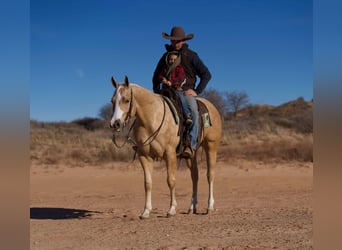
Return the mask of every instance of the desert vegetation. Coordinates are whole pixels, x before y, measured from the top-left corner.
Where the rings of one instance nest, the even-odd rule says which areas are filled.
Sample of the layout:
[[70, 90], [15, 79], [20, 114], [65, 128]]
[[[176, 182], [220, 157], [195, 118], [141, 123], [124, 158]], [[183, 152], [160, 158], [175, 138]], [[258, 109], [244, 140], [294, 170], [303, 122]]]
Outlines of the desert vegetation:
[[[243, 159], [249, 161], [274, 162], [285, 161], [295, 161], [308, 162], [313, 161], [313, 102], [298, 98], [297, 100], [291, 101], [278, 106], [256, 105], [246, 105], [230, 112], [223, 112], [223, 131], [218, 160], [230, 162], [236, 160]], [[30, 153], [31, 163], [49, 166], [65, 164], [71, 167], [75, 166], [96, 165], [116, 161], [133, 161], [134, 151], [131, 144], [125, 143], [125, 135], [117, 135], [117, 143], [123, 146], [119, 148], [112, 143], [112, 132], [108, 125], [108, 120], [101, 118], [92, 118], [86, 117], [69, 122], [55, 122], [51, 123], [35, 121], [30, 121]], [[106, 115], [106, 109], [102, 108], [100, 112]], [[223, 110], [222, 103], [218, 104]], [[210, 95], [215, 96], [215, 92]]]

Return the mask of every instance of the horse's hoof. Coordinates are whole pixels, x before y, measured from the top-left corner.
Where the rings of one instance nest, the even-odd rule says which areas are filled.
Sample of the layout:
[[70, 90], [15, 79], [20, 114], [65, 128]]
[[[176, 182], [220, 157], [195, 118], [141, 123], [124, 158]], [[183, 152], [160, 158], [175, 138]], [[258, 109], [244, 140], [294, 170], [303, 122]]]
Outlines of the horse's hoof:
[[167, 213], [167, 218], [170, 218], [175, 216], [176, 214]]
[[146, 210], [138, 217], [141, 219], [145, 219], [149, 218], [150, 213], [147, 209], [147, 212]]
[[143, 220], [144, 219], [148, 219], [150, 217], [146, 215], [141, 215], [140, 214], [139, 219]]
[[207, 209], [207, 214], [210, 214], [214, 213], [215, 210], [213, 209]]
[[197, 214], [197, 210], [195, 209], [189, 209], [187, 213], [188, 214]]

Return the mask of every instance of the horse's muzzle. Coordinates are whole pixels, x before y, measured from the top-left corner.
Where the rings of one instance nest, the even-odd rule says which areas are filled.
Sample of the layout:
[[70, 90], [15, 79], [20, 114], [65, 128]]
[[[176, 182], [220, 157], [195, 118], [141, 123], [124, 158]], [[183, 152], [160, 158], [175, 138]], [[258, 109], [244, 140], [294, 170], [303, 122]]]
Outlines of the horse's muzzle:
[[112, 123], [111, 121], [110, 123], [110, 127], [113, 128], [118, 132], [121, 130], [121, 126], [122, 124], [120, 120], [119, 119], [115, 120], [113, 124]]

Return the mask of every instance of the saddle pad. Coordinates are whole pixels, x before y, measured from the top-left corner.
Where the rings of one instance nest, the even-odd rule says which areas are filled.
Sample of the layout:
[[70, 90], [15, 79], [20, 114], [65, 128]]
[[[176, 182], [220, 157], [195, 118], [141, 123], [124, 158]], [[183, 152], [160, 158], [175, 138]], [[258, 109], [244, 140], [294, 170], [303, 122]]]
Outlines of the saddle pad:
[[[198, 99], [197, 100], [198, 108], [200, 117], [202, 117], [202, 123], [204, 128], [208, 128], [208, 127], [212, 126], [211, 120], [210, 117], [209, 112], [205, 104]], [[201, 125], [201, 121], [199, 121], [200, 123]]]
[[162, 96], [163, 98], [169, 106], [171, 111], [172, 111], [173, 116], [175, 120], [176, 124], [179, 124], [180, 123], [180, 119], [177, 111], [176, 108], [173, 103], [168, 97], [164, 96]]

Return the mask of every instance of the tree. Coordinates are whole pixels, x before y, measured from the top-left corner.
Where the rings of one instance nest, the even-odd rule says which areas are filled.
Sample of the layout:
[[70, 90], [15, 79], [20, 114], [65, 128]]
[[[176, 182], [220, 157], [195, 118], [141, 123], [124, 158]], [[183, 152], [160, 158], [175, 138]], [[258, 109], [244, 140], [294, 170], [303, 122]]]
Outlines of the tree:
[[222, 116], [223, 118], [225, 114], [225, 101], [223, 96], [222, 93], [221, 93], [215, 89], [211, 88], [209, 88], [203, 92], [202, 97], [208, 100], [212, 103], [214, 104], [214, 105]]
[[99, 115], [100, 119], [101, 117], [102, 119], [107, 121], [111, 119], [112, 113], [112, 104], [110, 103], [103, 105], [100, 110], [98, 115]]
[[236, 118], [238, 111], [248, 106], [250, 104], [249, 102], [249, 98], [246, 92], [242, 91], [241, 92], [235, 91], [231, 92], [225, 92], [226, 101], [226, 105], [228, 110], [232, 110], [234, 118], [235, 116]]

